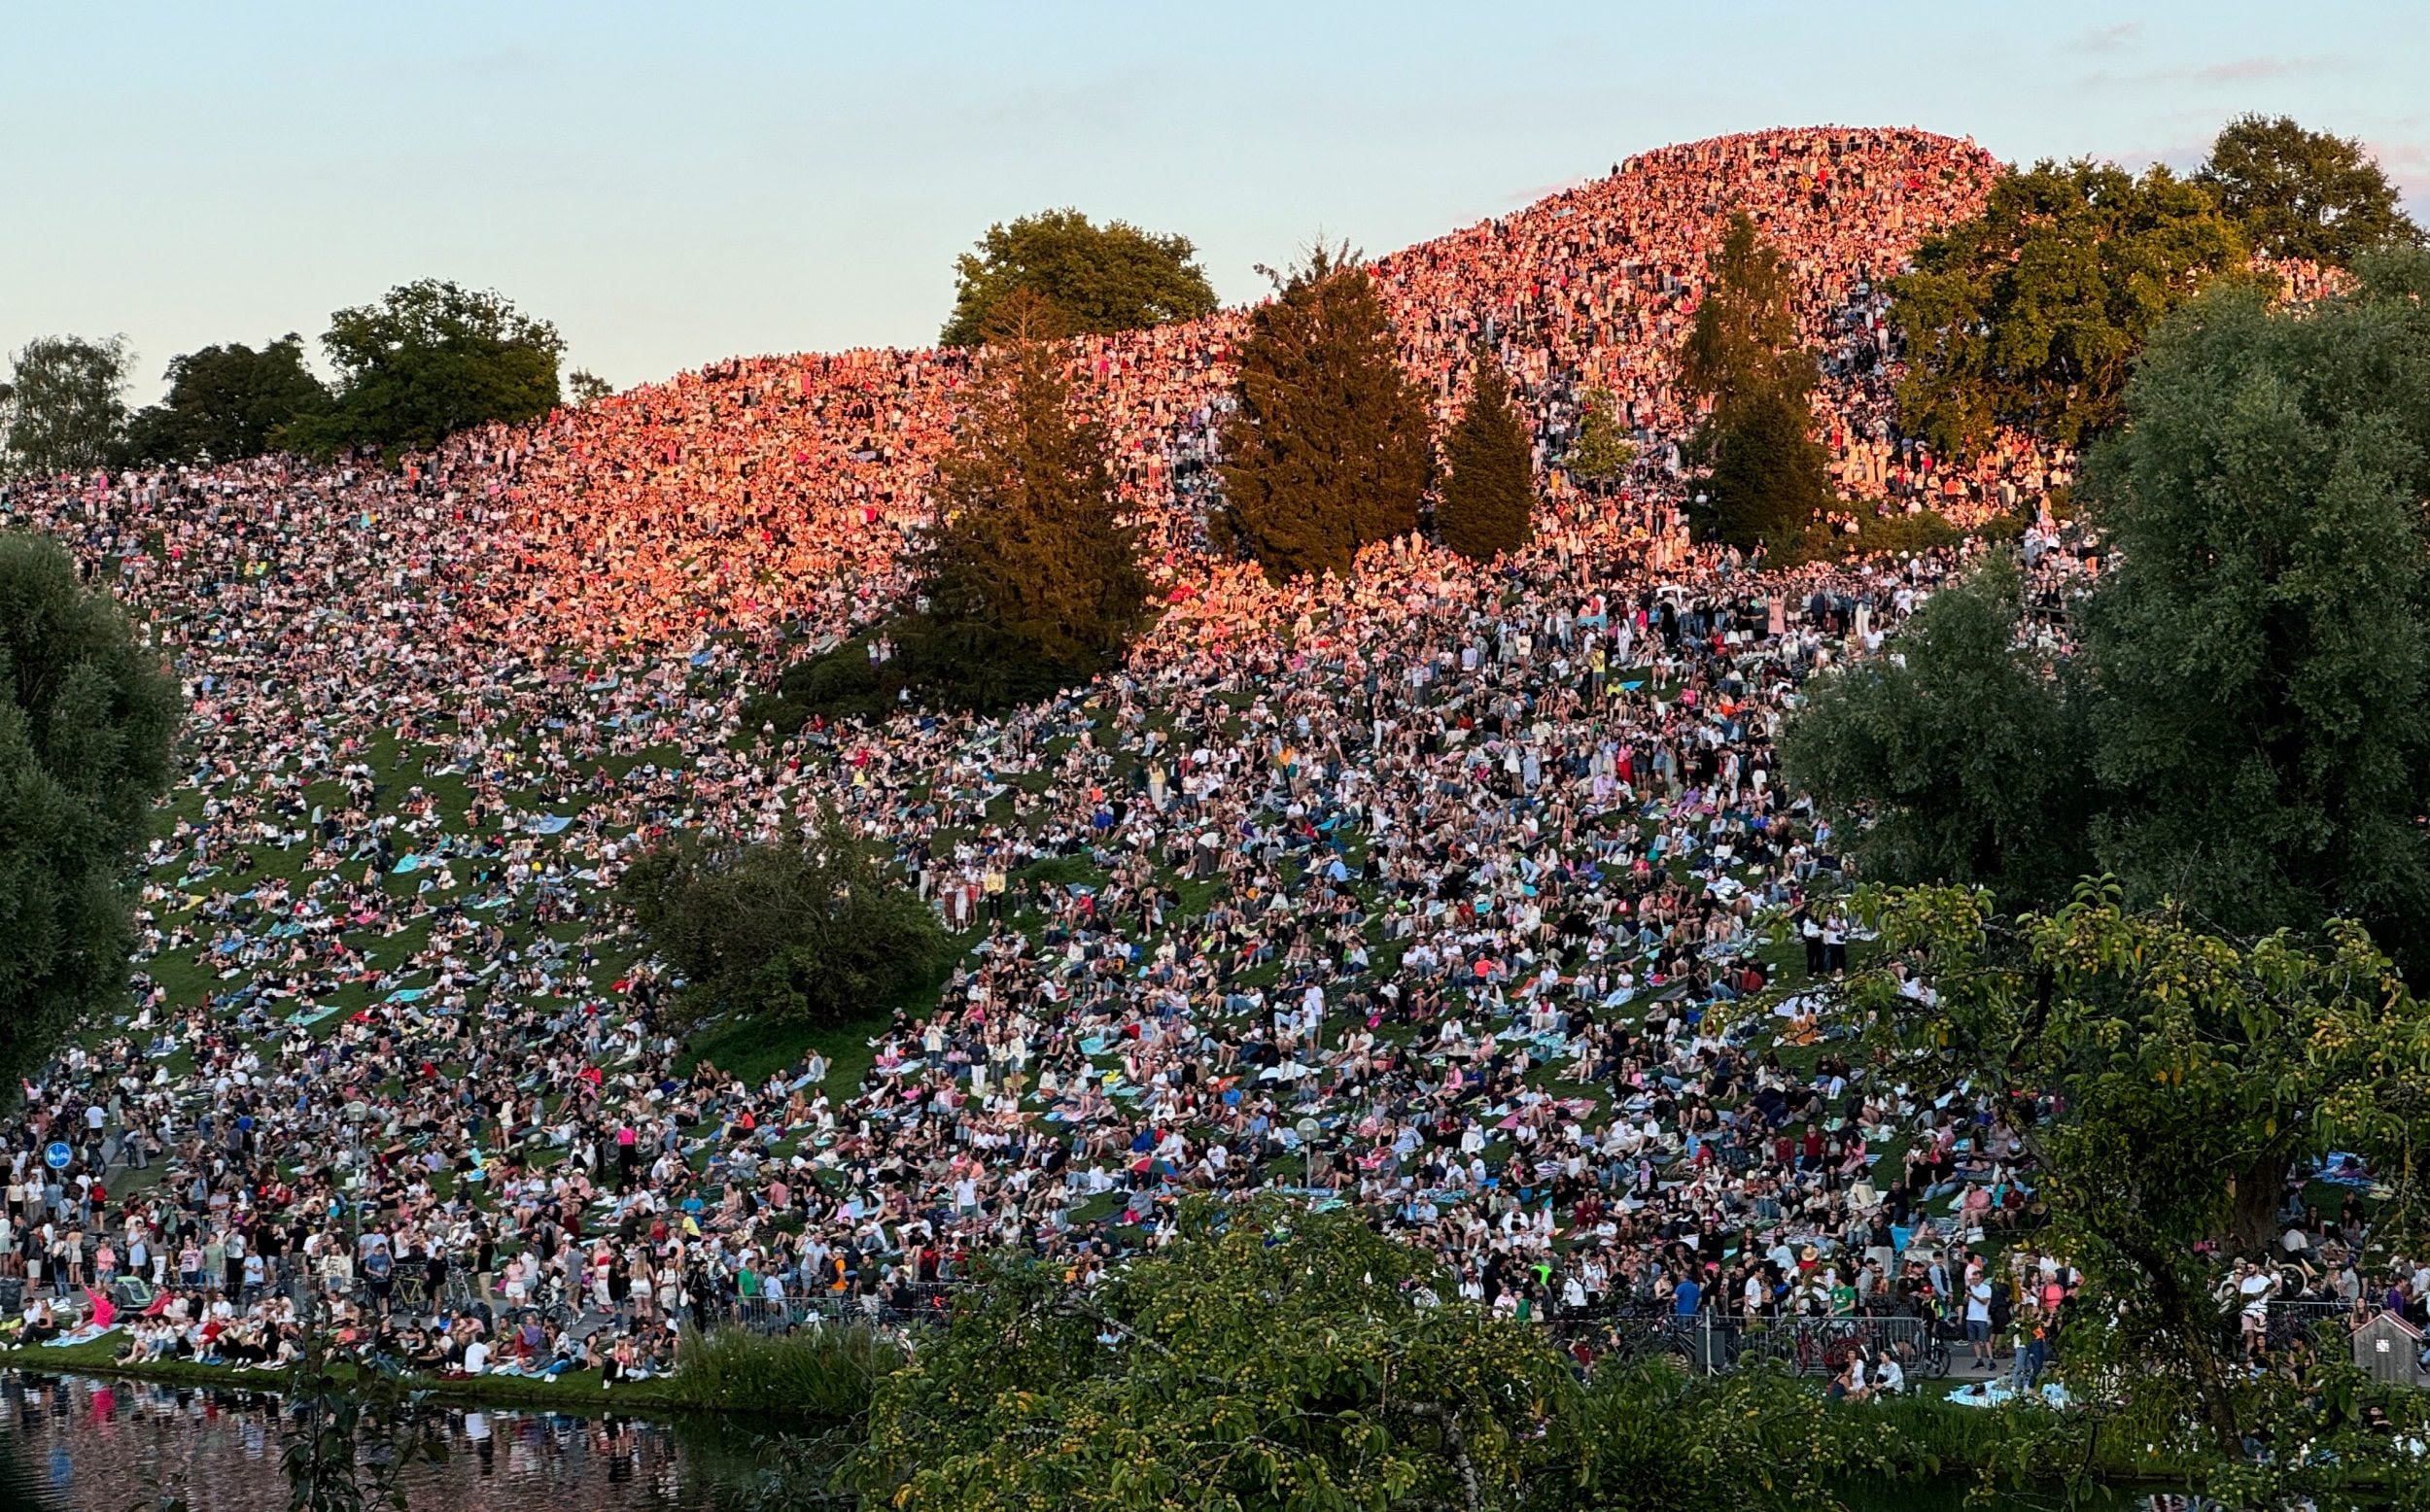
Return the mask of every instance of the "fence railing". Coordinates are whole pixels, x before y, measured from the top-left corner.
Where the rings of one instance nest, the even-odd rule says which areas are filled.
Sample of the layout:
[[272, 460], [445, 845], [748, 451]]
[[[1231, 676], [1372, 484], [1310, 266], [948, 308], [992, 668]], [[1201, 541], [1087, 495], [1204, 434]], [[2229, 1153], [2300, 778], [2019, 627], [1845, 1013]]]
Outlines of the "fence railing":
[[2321, 1323], [2333, 1322], [2358, 1325], [2373, 1314], [2358, 1311], [2350, 1304], [2338, 1299], [2274, 1299], [2268, 1305], [2266, 1343], [2270, 1349], [2283, 1349], [2299, 1341], [2310, 1341]]

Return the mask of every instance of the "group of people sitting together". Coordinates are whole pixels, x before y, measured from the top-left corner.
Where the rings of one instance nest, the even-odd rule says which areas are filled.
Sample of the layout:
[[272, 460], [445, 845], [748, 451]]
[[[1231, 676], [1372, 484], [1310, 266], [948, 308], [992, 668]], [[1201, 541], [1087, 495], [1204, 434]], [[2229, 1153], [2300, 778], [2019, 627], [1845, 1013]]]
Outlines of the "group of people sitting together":
[[[1782, 778], [1774, 741], [1808, 678], [1866, 655], [1980, 547], [1779, 568], [1688, 538], [1680, 446], [1693, 422], [1670, 376], [1721, 223], [1742, 208], [1787, 252], [1803, 328], [1824, 356], [1817, 411], [1851, 504], [2029, 525], [2031, 591], [2059, 601], [2098, 564], [2098, 537], [2042, 507], [2073, 460], [2013, 440], [1964, 463], [1896, 434], [1881, 285], [1926, 233], [1975, 209], [1996, 166], [1972, 146], [1917, 132], [1831, 129], [1735, 136], [1650, 153], [1532, 208], [1374, 262], [1409, 367], [1449, 416], [1477, 343], [1499, 355], [1535, 420], [1542, 491], [1531, 543], [1480, 565], [1413, 537], [1371, 544], [1351, 574], [1280, 583], [1207, 555], [1202, 518], [1238, 315], [1073, 344], [1082, 401], [1107, 422], [1166, 608], [1117, 671], [1002, 716], [920, 710], [781, 731], [742, 714], [791, 659], [871, 625], [902, 598], [970, 365], [952, 352], [743, 359], [509, 430], [473, 430], [396, 469], [280, 460], [8, 484], [0, 522], [55, 533], [147, 628], [191, 701], [178, 782], [141, 870], [134, 1000], [40, 1077], [0, 1137], [12, 1164], [0, 1270], [52, 1328], [82, 1294], [125, 1293], [129, 1354], [276, 1363], [305, 1327], [438, 1371], [665, 1371], [683, 1323], [918, 1317], [1001, 1246], [1054, 1257], [1080, 1287], [1170, 1233], [1183, 1198], [1279, 1189], [1359, 1208], [1436, 1256], [1462, 1296], [1554, 1326], [1590, 1357], [1623, 1316], [1969, 1315], [1980, 1276], [2010, 1274], [2036, 1198], [2015, 1107], [1863, 1061], [1819, 1000], [1780, 1002], [1776, 920], [1808, 937], [1805, 974], [1827, 979], [1861, 942], [1842, 910], [1838, 837]], [[724, 1069], [670, 1019], [671, 981], [612, 892], [634, 858], [677, 834], [781, 841], [831, 812], [881, 843], [958, 942], [942, 994], [781, 1064]], [[1610, 392], [1640, 451], [1624, 478], [1584, 487], [1559, 469], [1587, 390]], [[2047, 1292], [2032, 1267], [2011, 1283], [2021, 1311]]]

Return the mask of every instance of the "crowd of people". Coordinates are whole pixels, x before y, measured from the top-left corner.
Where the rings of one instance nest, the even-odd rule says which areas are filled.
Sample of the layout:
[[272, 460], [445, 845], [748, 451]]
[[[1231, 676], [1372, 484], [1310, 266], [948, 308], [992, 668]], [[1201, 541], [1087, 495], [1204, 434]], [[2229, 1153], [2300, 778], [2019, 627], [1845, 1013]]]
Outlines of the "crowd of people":
[[[1789, 252], [1805, 328], [1826, 355], [1818, 401], [1851, 499], [2027, 519], [2035, 591], [2056, 599], [2097, 562], [2097, 544], [2035, 507], [2072, 460], [2009, 444], [1961, 468], [1894, 432], [1880, 288], [1920, 235], [1975, 208], [1996, 166], [1972, 147], [1919, 133], [1829, 130], [1729, 137], [1648, 155], [1530, 209], [1374, 263], [1413, 370], [1451, 411], [1473, 343], [1491, 342], [1536, 416], [1544, 491], [1533, 543], [1483, 567], [1411, 538], [1371, 546], [1352, 576], [1283, 584], [1205, 556], [1200, 525], [1236, 314], [1077, 345], [1085, 400], [1106, 417], [1169, 607], [1118, 673], [997, 719], [906, 711], [885, 722], [746, 729], [741, 710], [787, 660], [869, 623], [899, 599], [968, 363], [937, 351], [737, 361], [381, 468], [248, 464], [10, 485], [0, 522], [53, 532], [147, 624], [192, 701], [179, 781], [143, 866], [133, 1006], [66, 1051], [10, 1123], [0, 1277], [20, 1283], [30, 1334], [91, 1329], [81, 1300], [118, 1296], [134, 1355], [275, 1362], [307, 1325], [435, 1371], [663, 1372], [684, 1322], [932, 1306], [981, 1251], [1026, 1246], [1089, 1286], [1132, 1248], [1160, 1242], [1184, 1196], [1278, 1188], [1363, 1208], [1442, 1259], [1459, 1293], [1597, 1351], [1624, 1317], [1901, 1315], [1996, 1340], [2065, 1306], [2069, 1275], [2019, 1246], [2036, 1198], [2008, 1109], [1863, 1064], [1812, 998], [1742, 1011], [1796, 960], [1768, 945], [1784, 920], [1819, 978], [1845, 966], [1835, 837], [1781, 780], [1773, 741], [1805, 678], [1878, 647], [1968, 549], [1775, 570], [1687, 539], [1677, 444], [1692, 422], [1668, 380], [1719, 223], [1742, 207]], [[771, 840], [831, 808], [886, 844], [965, 947], [936, 1006], [868, 1025], [865, 1045], [742, 1073], [693, 1056], [662, 1014], [671, 988], [609, 892], [636, 853], [679, 831]], [[2355, 1275], [2354, 1215], [2308, 1228], [2301, 1290], [2393, 1298], [2418, 1318], [2429, 1274]], [[1588, 386], [1614, 393], [1642, 449], [1626, 478], [1581, 489], [1557, 468]]]

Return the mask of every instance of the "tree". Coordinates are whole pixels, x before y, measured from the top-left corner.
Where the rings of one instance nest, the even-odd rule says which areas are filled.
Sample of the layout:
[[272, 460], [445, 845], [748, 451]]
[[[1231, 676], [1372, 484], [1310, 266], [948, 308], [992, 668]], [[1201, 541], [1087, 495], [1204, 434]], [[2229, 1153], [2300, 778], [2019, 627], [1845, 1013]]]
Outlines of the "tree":
[[1782, 751], [1789, 789], [1809, 793], [1825, 812], [1849, 816], [1844, 844], [1868, 879], [1894, 884], [1950, 882], [1990, 888], [2007, 908], [2026, 908], [2062, 902], [2090, 866], [2090, 752], [2082, 704], [2068, 701], [2058, 666], [2019, 645], [2021, 579], [2012, 560], [1996, 556], [1963, 581], [1936, 592], [1900, 631], [1890, 655], [1861, 661], [1812, 681], [1783, 737]]
[[121, 336], [97, 341], [69, 335], [35, 338], [17, 353], [10, 382], [0, 395], [0, 414], [5, 416], [5, 430], [0, 431], [0, 462], [8, 472], [38, 476], [103, 466], [123, 432], [127, 414], [122, 397], [130, 357]]
[[1574, 1460], [1540, 1480], [1547, 1493], [1535, 1505], [1592, 1512], [1840, 1512], [1839, 1496], [1857, 1487], [1913, 1478], [1912, 1457], [1877, 1405], [1841, 1407], [1786, 1368], [1751, 1357], [1724, 1376], [1689, 1377], [1660, 1361], [1633, 1368], [1602, 1365], [1583, 1393], [1575, 1435], [1582, 1453], [1566, 1454], [1555, 1444], [1555, 1459]]
[[[2050, 1226], [2035, 1243], [2082, 1269], [2088, 1291], [2063, 1363], [2077, 1387], [2161, 1406], [2145, 1420], [2196, 1425], [2223, 1465], [2243, 1460], [2246, 1434], [2288, 1415], [2311, 1413], [2286, 1378], [2242, 1368], [2236, 1311], [2216, 1298], [2217, 1264], [2200, 1246], [2220, 1239], [2255, 1255], [2276, 1238], [2275, 1217], [2299, 1162], [2336, 1148], [2355, 1150], [2405, 1175], [2413, 1202], [2430, 1131], [2423, 1120], [2430, 1018], [2360, 928], [2342, 923], [2318, 953], [2277, 934], [2245, 947], [2192, 928], [2173, 912], [2129, 912], [2116, 887], [2088, 884], [2057, 912], [1996, 921], [1985, 894], [1961, 888], [1912, 889], [1859, 899], [1860, 911], [1882, 931], [1878, 962], [1850, 978], [1845, 1007], [1911, 1075], [1959, 1074], [1989, 1093], [2002, 1120], [2024, 1140]], [[2268, 1496], [2237, 1504], [2291, 1504], [2292, 1497]], [[2311, 1433], [2338, 1426], [2312, 1417]]]
[[986, 341], [996, 304], [1017, 289], [1031, 292], [1059, 310], [1074, 333], [1104, 334], [1205, 316], [1217, 309], [1217, 298], [1187, 236], [1154, 234], [1118, 220], [1097, 227], [1077, 208], [1046, 211], [992, 225], [972, 251], [956, 258], [956, 305], [940, 337], [944, 346], [974, 347]]
[[1607, 389], [1589, 388], [1582, 398], [1578, 433], [1563, 464], [1573, 481], [1598, 491], [1615, 481], [1635, 459], [1637, 448], [1623, 435], [1617, 422], [1615, 400]]
[[380, 303], [338, 310], [323, 339], [324, 350], [340, 376], [334, 404], [326, 415], [301, 419], [283, 430], [278, 443], [324, 454], [354, 448], [377, 448], [389, 455], [433, 447], [452, 431], [490, 422], [520, 424], [543, 417], [559, 402], [558, 367], [564, 342], [550, 324], [523, 315], [496, 292], [469, 292], [451, 282], [426, 280], [392, 290]]
[[[1826, 782], [1828, 809], [1892, 824], [1893, 876], [1915, 877], [1927, 866], [1992, 882], [2011, 904], [2035, 898], [2073, 841], [2015, 849], [1997, 835], [2009, 797], [2066, 792], [2050, 768], [2083, 732], [2091, 777], [2083, 804], [2056, 809], [2137, 908], [2174, 899], [2205, 926], [2244, 938], [2355, 917], [2411, 971], [2430, 960], [2430, 743], [2417, 711], [2430, 700], [2430, 533], [2419, 503], [2430, 491], [2430, 254], [2411, 251], [2365, 258], [2357, 290], [2300, 311], [2272, 309], [2263, 292], [2242, 282], [2218, 288], [2162, 325], [2122, 400], [2126, 427], [2095, 454], [2077, 495], [2112, 548], [2113, 568], [2070, 602], [2076, 649], [2049, 700], [2017, 698], [2015, 675], [1987, 653], [1988, 625], [1966, 638], [1899, 637], [1909, 691], [1983, 686], [2008, 734], [1967, 722], [1985, 742], [1958, 770], [1986, 813], [1926, 801], [1892, 761], [1957, 754], [1933, 739], [1886, 744], [1893, 719], [1873, 701], [1818, 699], [1787, 737], [1801, 770]], [[2036, 736], [2024, 722], [2044, 715], [2061, 722]]]
[[1777, 249], [1759, 238], [1751, 217], [1735, 214], [1711, 262], [1710, 282], [1679, 359], [1681, 388], [1709, 406], [1693, 451], [1713, 464], [1703, 523], [1714, 536], [1743, 549], [1803, 529], [1830, 499], [1826, 455], [1813, 439], [1807, 398], [1816, 381], [1816, 365], [1800, 340], [1786, 268]]
[[1434, 462], [1425, 394], [1400, 369], [1395, 332], [1368, 273], [1346, 250], [1319, 246], [1305, 265], [1277, 280], [1278, 296], [1256, 309], [1239, 351], [1234, 408], [1222, 427], [1224, 504], [1209, 526], [1216, 539], [1260, 562], [1276, 582], [1302, 571], [1347, 573], [1360, 547], [1413, 533]]
[[1999, 427], [2017, 427], [2069, 445], [2116, 425], [2130, 364], [2160, 321], [2221, 275], [2244, 267], [2243, 240], [2205, 190], [2157, 165], [2137, 179], [2116, 165], [2081, 160], [2062, 166], [2047, 162], [1995, 181], [1982, 213], [1924, 241], [1915, 254], [1913, 270], [1892, 281], [1892, 320], [1910, 364], [1897, 392], [1904, 425], [1953, 454], [1979, 448]]
[[1498, 360], [1481, 352], [1475, 360], [1473, 392], [1443, 446], [1447, 467], [1437, 511], [1438, 530], [1444, 546], [1479, 562], [1525, 544], [1531, 538], [1534, 485], [1531, 435], [1511, 408], [1509, 382]]
[[1451, 1304], [1456, 1289], [1432, 1256], [1379, 1235], [1353, 1212], [1315, 1214], [1271, 1198], [1233, 1207], [1193, 1199], [1170, 1244], [1127, 1262], [1104, 1286], [1082, 1292], [1027, 1255], [994, 1258], [945, 1333], [915, 1351], [908, 1367], [880, 1383], [852, 1477], [869, 1499], [910, 1511], [1054, 1508], [1139, 1511], [1181, 1504], [1223, 1512], [1264, 1507], [1513, 1506], [1538, 1439], [1577, 1395], [1565, 1363], [1529, 1326]]
[[677, 1016], [690, 1020], [722, 1014], [822, 1025], [855, 1021], [894, 1004], [928, 981], [950, 951], [941, 923], [923, 901], [886, 876], [871, 846], [831, 812], [804, 839], [750, 844], [722, 843], [692, 835], [643, 853], [620, 879], [617, 897], [631, 909], [654, 951], [685, 979]]
[[2090, 714], [2103, 803], [2095, 831], [2100, 859], [2140, 902], [2173, 896], [2209, 926], [2245, 937], [2357, 917], [2414, 971], [2430, 959], [2430, 535], [2421, 505], [2430, 488], [2430, 255], [2411, 252], [2365, 262], [2361, 290], [2305, 312], [2273, 312], [2257, 289], [2224, 289], [2166, 326], [2125, 396], [2129, 427], [2094, 458], [2080, 493], [2114, 549], [2116, 567], [2079, 607], [2081, 650], [2099, 693]]
[[138, 411], [129, 424], [126, 450], [131, 459], [144, 463], [240, 460], [267, 452], [279, 428], [327, 411], [330, 400], [328, 390], [304, 365], [301, 337], [292, 332], [257, 351], [241, 343], [209, 347], [172, 359], [165, 373], [169, 391], [161, 403]]
[[2257, 253], [2344, 266], [2364, 252], [2395, 243], [2420, 243], [2423, 231], [2402, 210], [2398, 191], [2358, 140], [2308, 130], [2290, 118], [2268, 119], [2249, 113], [2231, 121], [2216, 137], [2208, 161], [2194, 175]]
[[76, 1024], [126, 996], [132, 937], [127, 876], [149, 827], [153, 804], [169, 786], [171, 746], [184, 709], [177, 689], [111, 597], [82, 588], [68, 552], [47, 537], [0, 534], [0, 1079], [30, 1074]]
[[1074, 418], [1063, 351], [1039, 339], [1004, 342], [986, 367], [939, 473], [939, 525], [921, 575], [927, 613], [906, 638], [925, 641], [915, 653], [937, 678], [960, 684], [974, 702], [995, 705], [1040, 688], [1082, 682], [1118, 659], [1146, 615], [1147, 581], [1137, 563], [1136, 530], [1122, 517], [1101, 426]]
[[586, 405], [613, 395], [616, 391], [611, 383], [583, 369], [575, 369], [568, 376], [568, 389], [575, 405]]
[[1802, 401], [1817, 381], [1814, 361], [1803, 347], [1793, 308], [1788, 273], [1778, 248], [1762, 239], [1745, 211], [1731, 218], [1722, 241], [1710, 259], [1708, 285], [1679, 357], [1679, 382], [1688, 394], [1708, 402], [1716, 415], [1722, 416], [1754, 398], [1777, 395]]
[[1706, 446], [1716, 460], [1706, 485], [1707, 501], [1697, 510], [1713, 537], [1744, 550], [1804, 530], [1834, 498], [1827, 481], [1827, 455], [1811, 433], [1811, 412], [1803, 399], [1784, 391], [1763, 391], [1737, 403], [1711, 429]]

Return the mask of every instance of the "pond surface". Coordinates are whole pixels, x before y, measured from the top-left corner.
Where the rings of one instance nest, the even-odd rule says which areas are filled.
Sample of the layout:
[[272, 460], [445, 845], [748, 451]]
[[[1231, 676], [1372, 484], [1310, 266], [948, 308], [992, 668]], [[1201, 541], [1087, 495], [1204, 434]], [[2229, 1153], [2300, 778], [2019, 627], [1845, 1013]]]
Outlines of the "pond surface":
[[[152, 1512], [163, 1493], [183, 1497], [192, 1512], [275, 1512], [288, 1506], [289, 1487], [279, 1460], [293, 1427], [272, 1392], [11, 1374], [0, 1376], [0, 1512]], [[449, 1450], [445, 1462], [409, 1464], [399, 1477], [413, 1512], [487, 1512], [491, 1509], [544, 1508], [554, 1512], [711, 1512], [772, 1453], [801, 1463], [824, 1452], [812, 1440], [766, 1440], [746, 1426], [706, 1417], [668, 1421], [531, 1411], [449, 1408], [434, 1410]], [[1857, 1512], [1958, 1512], [1965, 1503], [1964, 1485], [1857, 1491], [1844, 1497]], [[2103, 1512], [2183, 1512], [2187, 1499], [2120, 1493], [2078, 1504]]]
[[[66, 1377], [0, 1378], [0, 1512], [151, 1512], [162, 1492], [182, 1496], [194, 1512], [260, 1512], [287, 1507], [289, 1487], [279, 1460], [292, 1430], [275, 1395], [255, 1392]], [[445, 1463], [415, 1462], [399, 1474], [413, 1512], [532, 1507], [560, 1512], [704, 1512], [715, 1505], [717, 1488], [747, 1475], [752, 1437], [714, 1422], [679, 1423], [524, 1410], [436, 1409], [449, 1449]]]

